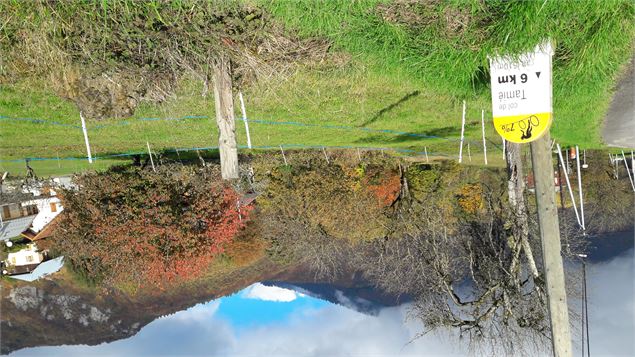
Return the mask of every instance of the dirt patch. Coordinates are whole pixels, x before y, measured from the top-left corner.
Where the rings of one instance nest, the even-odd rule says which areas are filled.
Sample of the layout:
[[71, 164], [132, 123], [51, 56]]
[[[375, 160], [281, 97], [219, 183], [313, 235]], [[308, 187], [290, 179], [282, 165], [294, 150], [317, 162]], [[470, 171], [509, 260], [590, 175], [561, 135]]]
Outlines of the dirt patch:
[[416, 1], [418, 0], [399, 0], [388, 4], [379, 4], [376, 9], [378, 15], [382, 17], [385, 21], [403, 26], [410, 31], [416, 32], [426, 29], [435, 31], [440, 37], [451, 39], [455, 39], [464, 37], [469, 33], [476, 33], [477, 37], [480, 32], [476, 30], [490, 21], [484, 4], [482, 11], [472, 12], [471, 8], [466, 6], [455, 6], [449, 5], [445, 2], [438, 0]]
[[66, 69], [60, 72], [52, 74], [51, 84], [58, 95], [75, 103], [84, 116], [91, 119], [122, 118], [132, 116], [139, 103], [143, 101], [158, 103], [162, 102], [171, 97], [175, 81], [170, 74], [142, 73], [136, 73], [132, 71], [109, 71], [92, 73], [78, 69]]
[[279, 76], [285, 77], [295, 72], [298, 65], [318, 66], [349, 61], [351, 57], [330, 53], [331, 42], [321, 38], [302, 39], [296, 36], [287, 34], [283, 28], [277, 27], [271, 35], [263, 39], [255, 48], [241, 44], [233, 44], [227, 48], [233, 55], [232, 61], [235, 66], [234, 79], [238, 86], [246, 86], [260, 78], [269, 78]]
[[455, 37], [464, 35], [466, 31], [470, 28], [471, 23], [474, 19], [471, 13], [469, 8], [465, 7], [446, 7], [443, 11], [444, 28], [446, 33], [449, 37]]
[[[221, 54], [231, 57], [235, 85], [243, 87], [260, 78], [283, 76], [293, 73], [299, 64], [317, 65], [329, 62], [331, 42], [321, 38], [301, 38], [278, 23], [262, 8], [246, 4], [230, 2], [200, 2], [196, 7], [166, 2], [140, 3], [133, 7], [111, 6], [103, 2], [68, 3], [64, 2], [20, 2], [6, 5], [4, 9], [8, 16], [0, 38], [0, 80], [28, 76], [53, 77], [53, 86], [60, 95], [76, 103], [87, 118], [130, 117], [140, 102], [161, 102], [173, 96], [179, 79], [186, 76], [198, 79], [203, 83], [201, 95], [207, 95], [214, 60]], [[32, 13], [37, 22], [21, 21], [19, 14]]]
[[392, 3], [385, 3], [377, 5], [377, 12], [387, 22], [403, 25], [411, 29], [416, 29], [432, 25], [438, 22], [440, 18], [438, 8], [441, 1], [439, 0], [420, 1], [414, 0], [398, 0]]

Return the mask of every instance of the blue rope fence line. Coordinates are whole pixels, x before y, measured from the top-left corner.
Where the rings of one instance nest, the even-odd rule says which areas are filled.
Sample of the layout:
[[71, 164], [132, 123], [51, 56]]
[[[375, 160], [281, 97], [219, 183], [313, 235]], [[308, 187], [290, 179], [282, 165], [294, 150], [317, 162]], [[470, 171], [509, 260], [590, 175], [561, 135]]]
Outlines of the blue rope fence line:
[[[280, 147], [290, 149], [320, 149], [324, 148], [329, 149], [360, 149], [368, 151], [392, 151], [406, 154], [425, 155], [425, 152], [416, 150], [380, 147], [365, 147], [349, 146], [345, 145], [337, 146], [308, 145], [298, 144], [283, 144], [275, 146], [252, 146], [252, 149], [280, 149]], [[81, 157], [47, 158], [30, 158], [6, 160], [0, 160], [0, 162], [22, 162], [27, 159], [31, 161], [87, 160], [87, 157]], [[147, 151], [140, 151], [138, 152], [132, 152], [99, 156], [92, 156], [93, 160], [117, 158], [122, 157], [129, 157], [137, 155], [148, 155]], [[214, 150], [218, 150], [217, 146], [209, 147], [197, 147], [189, 148], [167, 149], [161, 150], [161, 152], [180, 152]], [[432, 152], [427, 152], [428, 156], [453, 158], [457, 156], [450, 155]], [[248, 147], [240, 144], [239, 149], [247, 149]]]
[[[457, 141], [461, 138], [450, 138], [433, 135], [420, 134], [387, 129], [375, 129], [363, 127], [358, 127], [338, 125], [325, 125], [306, 123], [291, 121], [277, 121], [254, 119], [247, 118], [247, 122], [266, 125], [282, 125], [306, 127], [311, 127], [342, 130], [351, 130], [380, 133], [424, 138], [429, 139], [436, 139], [452, 141]], [[52, 125], [75, 128], [82, 130], [81, 126], [67, 124], [49, 120], [33, 118], [19, 118], [4, 116], [0, 116], [0, 120]], [[185, 116], [177, 118], [138, 118], [139, 121], [183, 121], [189, 119], [209, 119], [209, 116]], [[130, 125], [133, 122], [125, 120], [117, 123], [96, 125], [87, 129], [91, 130], [97, 130], [110, 127]], [[243, 121], [243, 118], [236, 118], [235, 121]]]
[[37, 124], [43, 124], [54, 125], [73, 128], [82, 129], [82, 127], [80, 126], [53, 121], [41, 119], [31, 118], [19, 118], [3, 116], [0, 116], [0, 120], [9, 121], [23, 122], [27, 122]]

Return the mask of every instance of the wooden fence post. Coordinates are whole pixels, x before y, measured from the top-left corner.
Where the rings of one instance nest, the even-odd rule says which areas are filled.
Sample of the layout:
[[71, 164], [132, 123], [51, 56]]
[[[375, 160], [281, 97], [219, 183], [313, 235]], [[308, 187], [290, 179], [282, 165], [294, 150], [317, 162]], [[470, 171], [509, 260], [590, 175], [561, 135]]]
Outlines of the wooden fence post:
[[239, 96], [241, 107], [242, 114], [246, 132], [247, 140], [247, 144], [249, 149], [252, 149], [252, 145], [251, 141], [250, 132], [245, 106], [243, 97], [242, 92], [239, 92]]
[[482, 137], [483, 143], [484, 161], [485, 165], [488, 165], [487, 155], [486, 142], [485, 134], [484, 115], [484, 110], [482, 110]]
[[462, 154], [463, 150], [464, 134], [465, 124], [466, 108], [466, 104], [465, 99], [463, 102], [462, 119], [461, 133], [460, 144], [459, 159], [459, 163], [462, 163]]
[[220, 53], [213, 63], [215, 104], [216, 114], [216, 121], [219, 131], [219, 148], [222, 178], [226, 180], [239, 178], [239, 170], [235, 129], [234, 113], [232, 89], [231, 66], [230, 60], [227, 55]]

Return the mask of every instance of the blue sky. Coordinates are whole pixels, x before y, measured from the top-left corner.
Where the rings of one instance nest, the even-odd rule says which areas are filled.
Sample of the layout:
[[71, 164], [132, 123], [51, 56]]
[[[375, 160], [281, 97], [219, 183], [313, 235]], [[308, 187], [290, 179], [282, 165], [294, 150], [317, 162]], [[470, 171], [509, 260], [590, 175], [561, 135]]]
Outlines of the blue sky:
[[[200, 356], [375, 356], [436, 356], [463, 355], [468, 352], [465, 342], [458, 343], [452, 334], [445, 332], [429, 334], [413, 341], [416, 335], [424, 329], [417, 321], [407, 319], [409, 305], [386, 308], [380, 311], [378, 316], [370, 316], [289, 290], [255, 284], [234, 295], [194, 306], [189, 309], [156, 320], [146, 326], [137, 334], [130, 338], [96, 346], [70, 346], [40, 347], [18, 351], [11, 355], [62, 356], [66, 357], [95, 355], [106, 356], [173, 356], [177, 355]], [[592, 356], [634, 356], [635, 352], [632, 337], [635, 333], [634, 290], [634, 278], [635, 267], [633, 249], [628, 252], [607, 262], [589, 264], [588, 273], [589, 283]], [[574, 349], [574, 354], [579, 355], [579, 344]]]
[[293, 315], [301, 314], [302, 312], [318, 310], [329, 305], [328, 302], [310, 297], [290, 290], [267, 286], [260, 284], [255, 284], [233, 295], [219, 299], [220, 305], [215, 315], [217, 318], [225, 320], [231, 323], [234, 328], [241, 329], [251, 328], [261, 325], [272, 324], [282, 322], [287, 320]]

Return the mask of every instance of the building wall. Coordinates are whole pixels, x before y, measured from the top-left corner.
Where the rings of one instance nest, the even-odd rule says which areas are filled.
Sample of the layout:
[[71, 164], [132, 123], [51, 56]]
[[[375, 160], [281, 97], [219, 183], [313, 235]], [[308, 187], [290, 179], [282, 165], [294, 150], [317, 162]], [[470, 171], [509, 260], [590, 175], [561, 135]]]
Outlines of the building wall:
[[9, 253], [7, 260], [12, 266], [18, 266], [34, 264], [40, 264], [43, 260], [43, 256], [41, 253], [37, 252], [37, 248], [31, 243], [28, 247], [17, 252], [13, 253]]
[[59, 198], [55, 197], [46, 197], [48, 198], [43, 198], [26, 202], [22, 204], [36, 204], [38, 211], [38, 213], [34, 220], [33, 220], [31, 229], [36, 233], [40, 231], [50, 222], [58, 215], [63, 211], [63, 207], [60, 202]]
[[18, 203], [12, 203], [10, 204], [0, 205], [0, 216], [4, 222], [5, 221], [31, 215], [38, 214], [37, 205], [29, 205]]

